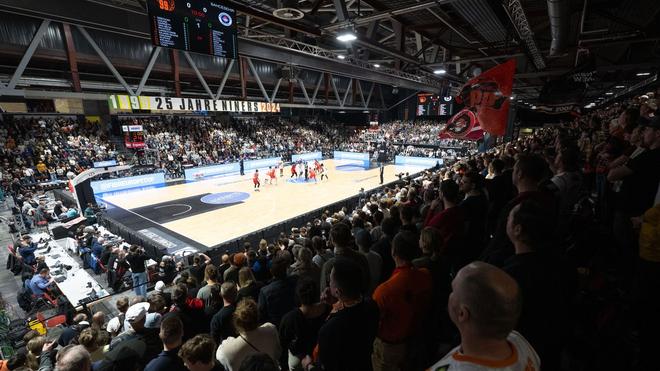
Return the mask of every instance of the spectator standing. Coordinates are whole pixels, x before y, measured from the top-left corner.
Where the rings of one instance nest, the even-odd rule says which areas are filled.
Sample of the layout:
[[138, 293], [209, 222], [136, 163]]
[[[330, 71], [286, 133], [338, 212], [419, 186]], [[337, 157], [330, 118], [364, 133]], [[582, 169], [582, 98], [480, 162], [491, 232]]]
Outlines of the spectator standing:
[[308, 278], [304, 278], [298, 281], [296, 292], [297, 298], [300, 303], [299, 307], [289, 312], [283, 317], [279, 327], [280, 342], [282, 349], [288, 353], [287, 362], [289, 369], [297, 371], [302, 370], [302, 360], [307, 356], [312, 356], [314, 348], [317, 343], [318, 335], [320, 328], [325, 322], [325, 320], [330, 312], [331, 306], [320, 302], [318, 285], [312, 280]]
[[216, 349], [216, 344], [210, 336], [202, 334], [203, 335], [197, 335], [183, 344], [179, 351], [178, 355], [183, 361], [187, 369], [191, 371], [224, 371], [224, 368], [215, 360], [214, 353]]
[[132, 245], [129, 249], [129, 253], [126, 260], [130, 266], [132, 275], [133, 287], [134, 292], [138, 296], [146, 297], [148, 279], [145, 266], [145, 262], [150, 259], [144, 252], [144, 250], [136, 245]]
[[163, 345], [163, 351], [155, 358], [148, 363], [143, 371], [185, 371], [186, 368], [178, 354], [180, 348], [182, 344], [183, 330], [183, 324], [179, 318], [175, 317], [168, 317], [162, 321], [160, 328], [159, 336]]
[[460, 270], [452, 282], [453, 291], [449, 297], [449, 315], [461, 334], [461, 344], [452, 350], [442, 359], [430, 367], [431, 370], [447, 369], [458, 370], [540, 370], [541, 363], [539, 357], [522, 335], [514, 331], [521, 309], [521, 299], [519, 289], [514, 279], [500, 269], [484, 262], [473, 262]]
[[231, 336], [236, 336], [236, 332], [232, 323], [232, 319], [236, 308], [237, 288], [233, 282], [226, 282], [222, 284], [220, 291], [224, 305], [221, 310], [216, 313], [211, 320], [210, 329], [210, 333], [215, 342], [219, 344], [227, 338]]
[[272, 261], [271, 272], [273, 278], [269, 284], [265, 286], [260, 290], [258, 303], [259, 317], [262, 323], [267, 322], [278, 325], [285, 314], [295, 308], [295, 297], [296, 277], [292, 276], [287, 276], [288, 261], [285, 257], [279, 256]]
[[393, 240], [392, 253], [396, 267], [390, 279], [379, 285], [373, 293], [373, 298], [379, 307], [380, 319], [377, 337], [374, 342], [372, 361], [374, 371], [403, 369], [405, 365], [415, 369], [415, 360], [421, 358], [414, 351], [420, 349], [422, 324], [427, 323], [431, 301], [432, 289], [432, 280], [428, 270], [415, 268], [412, 264], [417, 248], [418, 239], [415, 233], [405, 230], [398, 233]]
[[238, 333], [238, 337], [230, 337], [226, 339], [221, 343], [216, 352], [216, 358], [227, 371], [238, 371], [243, 360], [250, 355], [261, 353], [265, 353], [275, 362], [279, 358], [281, 351], [277, 329], [272, 323], [265, 323], [259, 326], [259, 311], [255, 302], [250, 299], [245, 299], [238, 304], [233, 316], [233, 323]]
[[337, 300], [331, 313], [326, 322], [319, 331], [318, 344], [318, 359], [315, 363], [308, 357], [303, 362], [304, 366], [312, 365], [310, 368], [321, 368], [327, 371], [368, 371], [372, 370], [371, 356], [375, 337], [378, 329], [379, 315], [378, 307], [370, 298], [362, 296], [361, 278], [363, 274], [362, 268], [353, 261], [345, 257], [341, 256], [335, 259], [330, 274], [330, 291], [333, 296], [325, 298]]

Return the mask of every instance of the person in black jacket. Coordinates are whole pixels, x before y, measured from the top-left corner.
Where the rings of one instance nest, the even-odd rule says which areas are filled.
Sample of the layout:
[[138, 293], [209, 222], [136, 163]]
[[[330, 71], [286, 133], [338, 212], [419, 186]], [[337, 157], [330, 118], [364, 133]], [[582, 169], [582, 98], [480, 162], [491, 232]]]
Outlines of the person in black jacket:
[[335, 260], [330, 276], [330, 286], [333, 298], [324, 298], [329, 301], [337, 300], [335, 307], [337, 311], [331, 314], [326, 322], [319, 330], [318, 343], [318, 364], [311, 364], [311, 357], [306, 357], [303, 361], [303, 367], [318, 368], [328, 371], [368, 371], [372, 370], [371, 354], [379, 323], [379, 310], [377, 305], [371, 298], [362, 296], [361, 291], [361, 268], [351, 260], [340, 257]]
[[285, 257], [278, 256], [272, 261], [271, 272], [273, 278], [271, 282], [260, 290], [258, 305], [260, 322], [264, 323], [269, 322], [278, 326], [283, 316], [295, 307], [295, 294], [296, 280], [295, 276], [287, 277], [286, 273], [289, 263]]
[[280, 344], [283, 350], [288, 350], [288, 356], [286, 351], [283, 355], [288, 362], [282, 364], [288, 364], [290, 370], [295, 370], [301, 368], [301, 361], [307, 356], [311, 356], [316, 345], [319, 331], [325, 320], [330, 312], [331, 308], [327, 303], [319, 302], [320, 298], [318, 285], [311, 278], [303, 278], [297, 283], [296, 294], [301, 306], [289, 312], [283, 317], [279, 327], [280, 340]]
[[150, 259], [145, 255], [144, 250], [136, 245], [132, 245], [129, 249], [129, 253], [126, 260], [130, 266], [132, 274], [134, 292], [138, 296], [146, 297], [147, 289], [147, 275], [145, 266], [145, 262]]

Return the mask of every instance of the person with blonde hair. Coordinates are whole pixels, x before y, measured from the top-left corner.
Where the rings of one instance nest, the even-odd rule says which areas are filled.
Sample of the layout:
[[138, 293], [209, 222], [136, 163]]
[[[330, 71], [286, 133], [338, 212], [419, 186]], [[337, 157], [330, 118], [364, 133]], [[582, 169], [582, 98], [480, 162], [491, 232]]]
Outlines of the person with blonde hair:
[[38, 336], [33, 338], [28, 342], [26, 347], [28, 352], [27, 355], [26, 366], [33, 370], [37, 370], [39, 368], [40, 360], [40, 355], [41, 357], [43, 347], [46, 342], [46, 338], [43, 336]]
[[244, 267], [239, 270], [239, 289], [237, 297], [237, 303], [244, 299], [250, 298], [257, 301], [258, 299], [259, 292], [262, 286], [256, 279], [252, 271], [249, 267]]
[[239, 336], [226, 338], [218, 348], [216, 354], [216, 358], [225, 369], [229, 371], [238, 371], [244, 359], [251, 355], [262, 353], [266, 354], [276, 362], [279, 358], [281, 350], [277, 328], [271, 323], [265, 323], [259, 326], [259, 312], [256, 301], [250, 299], [245, 299], [238, 304], [233, 316], [233, 324]]

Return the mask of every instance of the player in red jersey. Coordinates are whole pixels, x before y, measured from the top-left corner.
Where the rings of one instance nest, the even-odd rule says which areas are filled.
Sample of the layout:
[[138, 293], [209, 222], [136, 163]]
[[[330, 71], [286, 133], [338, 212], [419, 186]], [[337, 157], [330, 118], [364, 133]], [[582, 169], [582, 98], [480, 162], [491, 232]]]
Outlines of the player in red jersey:
[[315, 172], [314, 168], [310, 167], [309, 172], [309, 179], [313, 179], [315, 183], [317, 182], [316, 175], [316, 170]]
[[259, 175], [258, 169], [256, 169], [254, 174], [253, 177], [254, 191], [259, 191], [260, 184]]
[[320, 168], [320, 162], [319, 164], [318, 160], [314, 160], [314, 169], [317, 171], [315, 172], [319, 172]]
[[294, 162], [291, 166], [291, 178], [299, 176], [298, 175], [296, 169], [297, 164], [295, 163]]
[[275, 168], [271, 168], [269, 167], [268, 175], [270, 179], [269, 182], [272, 186], [273, 182], [274, 180], [276, 185], [277, 183], [276, 172]]

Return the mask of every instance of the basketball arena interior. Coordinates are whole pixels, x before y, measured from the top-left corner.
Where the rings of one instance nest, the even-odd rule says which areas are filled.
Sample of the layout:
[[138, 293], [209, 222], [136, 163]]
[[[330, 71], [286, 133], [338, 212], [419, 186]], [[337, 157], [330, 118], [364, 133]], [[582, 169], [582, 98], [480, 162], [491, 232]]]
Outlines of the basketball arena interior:
[[660, 1], [643, 0], [0, 0], [0, 244], [7, 268], [0, 271], [0, 369], [5, 370], [120, 370], [263, 371], [506, 370], [515, 371], [660, 370], [655, 357], [660, 329], [660, 83]]

